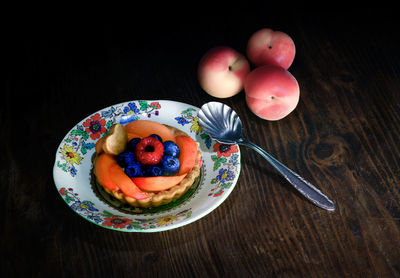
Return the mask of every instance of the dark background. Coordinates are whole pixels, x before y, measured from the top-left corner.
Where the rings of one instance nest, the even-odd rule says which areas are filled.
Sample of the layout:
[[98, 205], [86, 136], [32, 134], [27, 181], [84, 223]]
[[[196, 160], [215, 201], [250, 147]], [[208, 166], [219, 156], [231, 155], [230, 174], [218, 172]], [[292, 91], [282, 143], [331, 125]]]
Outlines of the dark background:
[[[94, 11], [60, 14], [58, 9], [43, 15], [27, 11], [5, 18], [2, 28], [4, 83], [0, 114], [1, 218], [1, 271], [10, 277], [18, 276], [41, 277], [49, 276], [146, 277], [394, 277], [400, 277], [399, 249], [400, 179], [399, 143], [400, 101], [398, 19], [394, 9], [328, 7], [313, 11], [292, 7], [273, 11], [264, 7], [234, 7], [230, 9], [201, 9], [196, 6], [172, 9], [136, 8], [100, 14]], [[267, 27], [289, 33], [296, 45], [296, 57], [289, 71], [299, 80], [301, 99], [295, 111], [282, 121], [270, 122], [257, 118], [246, 106], [243, 92], [231, 98], [219, 100], [233, 107], [244, 121], [245, 135], [302, 175], [308, 177], [337, 203], [337, 210], [331, 214], [316, 208], [293, 191], [255, 152], [242, 148], [242, 172], [234, 192], [220, 207], [199, 221], [175, 230], [151, 234], [123, 233], [102, 229], [80, 218], [65, 205], [54, 186], [52, 171], [56, 150], [63, 137], [75, 124], [92, 113], [110, 105], [131, 100], [173, 100], [199, 106], [206, 102], [216, 100], [201, 89], [196, 79], [197, 65], [203, 54], [213, 46], [228, 45], [244, 54], [248, 39], [256, 30]]]

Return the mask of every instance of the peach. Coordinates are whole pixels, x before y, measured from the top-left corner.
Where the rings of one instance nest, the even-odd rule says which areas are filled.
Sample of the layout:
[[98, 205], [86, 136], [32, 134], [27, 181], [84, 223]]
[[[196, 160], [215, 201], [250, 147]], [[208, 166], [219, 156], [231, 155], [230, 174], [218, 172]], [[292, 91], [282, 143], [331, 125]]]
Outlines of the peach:
[[250, 110], [260, 118], [268, 120], [278, 120], [285, 117], [294, 110], [298, 103], [300, 94], [299, 86], [297, 81], [291, 73], [281, 67], [272, 65], [259, 67], [249, 73], [246, 79], [245, 86], [246, 101]]
[[160, 136], [161, 137], [163, 141], [171, 140], [171, 141], [175, 142], [175, 137], [173, 134], [167, 127], [160, 123], [148, 120], [137, 120], [127, 124], [125, 127], [126, 131], [128, 134], [128, 138], [130, 138], [130, 134], [135, 134], [135, 136], [142, 138], [146, 137], [152, 134], [156, 134]]
[[109, 170], [112, 166], [117, 164], [116, 160], [115, 160], [114, 156], [104, 153], [103, 153], [97, 157], [95, 162], [94, 169], [98, 182], [104, 186], [105, 187], [112, 191], [117, 189], [117, 185], [115, 183], [111, 178], [109, 174]]
[[178, 146], [180, 150], [179, 161], [180, 159], [180, 165], [181, 165], [178, 173], [176, 174], [179, 176], [188, 173], [195, 165], [196, 160], [197, 156], [198, 146], [196, 142], [191, 137], [187, 136], [176, 136], [176, 143]]
[[249, 73], [250, 69], [249, 63], [245, 57], [235, 50], [229, 47], [221, 46], [220, 47], [216, 47], [208, 51], [201, 59], [198, 68], [198, 77], [199, 83], [203, 90], [212, 96], [219, 98], [225, 98], [233, 96], [239, 93], [243, 88], [246, 75]]
[[247, 52], [247, 56], [251, 63], [253, 63], [256, 67], [264, 65], [275, 65], [283, 67], [284, 69], [288, 69], [291, 65], [294, 59], [295, 55], [295, 45], [291, 37], [285, 33], [280, 31], [275, 31], [271, 29], [267, 28], [263, 28], [254, 33], [250, 38], [248, 42], [246, 52]]
[[104, 137], [102, 137], [99, 139], [98, 140], [95, 145], [95, 150], [97, 154], [101, 154], [103, 151], [103, 141]]
[[96, 159], [94, 169], [98, 182], [110, 190], [117, 190], [118, 188], [126, 195], [135, 199], [139, 200], [148, 198], [149, 196], [138, 188], [130, 178], [126, 175], [121, 167], [117, 163], [114, 156], [106, 153], [101, 153]]
[[131, 178], [134, 183], [141, 189], [147, 191], [159, 191], [166, 190], [178, 184], [184, 179], [187, 174], [187, 173], [177, 176], [167, 176], [145, 177], [135, 177]]
[[127, 133], [128, 137], [128, 142], [134, 138], [142, 138], [142, 137], [134, 133]]

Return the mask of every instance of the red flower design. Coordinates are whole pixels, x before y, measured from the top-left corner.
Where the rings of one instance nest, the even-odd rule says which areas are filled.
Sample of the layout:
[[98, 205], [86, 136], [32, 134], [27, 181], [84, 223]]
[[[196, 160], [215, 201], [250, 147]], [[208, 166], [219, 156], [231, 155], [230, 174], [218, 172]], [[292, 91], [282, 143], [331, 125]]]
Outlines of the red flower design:
[[160, 102], [153, 102], [149, 105], [152, 107], [156, 109], [160, 109], [161, 107], [159, 103]]
[[66, 194], [66, 188], [64, 187], [59, 190], [59, 191], [62, 196], [65, 196]]
[[221, 194], [225, 191], [222, 189], [220, 190], [212, 196], [215, 197], [217, 197], [221, 195], [223, 195]]
[[92, 116], [83, 123], [83, 126], [87, 128], [84, 130], [88, 133], [93, 140], [100, 138], [100, 134], [101, 134], [107, 131], [105, 127], [106, 123], [105, 119], [101, 118], [100, 114], [98, 113], [96, 113], [96, 114]]
[[236, 145], [231, 145], [219, 143], [216, 143], [214, 146], [214, 152], [217, 152], [218, 159], [219, 158], [222, 156], [228, 157], [233, 153], [237, 153], [238, 151], [238, 149]]
[[110, 227], [122, 229], [124, 228], [132, 222], [132, 220], [124, 218], [122, 218], [114, 216], [114, 217], [103, 218], [106, 220], [101, 224], [108, 227]]

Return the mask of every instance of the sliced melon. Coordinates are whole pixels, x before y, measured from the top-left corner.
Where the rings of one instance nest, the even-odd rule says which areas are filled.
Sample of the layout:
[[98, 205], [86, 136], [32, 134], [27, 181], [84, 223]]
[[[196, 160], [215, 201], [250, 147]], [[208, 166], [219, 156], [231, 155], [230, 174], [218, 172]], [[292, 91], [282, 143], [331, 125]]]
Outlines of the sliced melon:
[[114, 157], [111, 155], [104, 153], [102, 153], [96, 158], [94, 168], [95, 174], [99, 183], [105, 187], [112, 191], [117, 189], [117, 185], [116, 184], [111, 178], [109, 171], [111, 167], [111, 166], [116, 165], [118, 166], [116, 161]]
[[188, 136], [184, 136], [180, 135], [175, 137], [176, 141], [176, 143], [178, 146], [180, 150], [179, 161], [180, 159], [180, 165], [181, 165], [178, 173], [177, 174], [178, 176], [184, 174], [188, 173], [195, 165], [196, 159], [197, 158], [198, 146], [196, 142], [192, 138]]
[[95, 146], [95, 150], [97, 154], [101, 154], [103, 151], [103, 138], [105, 137], [101, 137], [96, 143]]
[[145, 177], [136, 177], [132, 178], [132, 181], [141, 189], [146, 191], [150, 191], [154, 192], [166, 190], [178, 184], [184, 179], [187, 174], [185, 172], [185, 174], [178, 176], [167, 176]]
[[171, 131], [167, 127], [160, 123], [148, 120], [137, 120], [132, 122], [131, 122], [126, 125], [125, 128], [128, 134], [136, 134], [138, 138], [139, 137], [143, 138], [148, 136], [152, 134], [156, 134], [160, 136], [164, 142], [170, 140], [174, 142], [175, 142], [175, 137]]

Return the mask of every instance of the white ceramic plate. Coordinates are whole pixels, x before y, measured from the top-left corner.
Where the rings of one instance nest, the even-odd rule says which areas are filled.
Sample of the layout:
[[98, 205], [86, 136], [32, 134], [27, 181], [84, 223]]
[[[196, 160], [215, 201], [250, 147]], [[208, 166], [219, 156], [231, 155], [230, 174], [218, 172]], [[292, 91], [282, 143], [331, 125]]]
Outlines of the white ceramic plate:
[[[53, 173], [55, 184], [60, 195], [69, 207], [85, 219], [102, 227], [125, 232], [156, 232], [176, 228], [193, 222], [208, 214], [222, 203], [234, 189], [240, 173], [240, 148], [236, 145], [224, 145], [212, 140], [205, 134], [197, 123], [197, 112], [199, 108], [179, 102], [159, 100], [154, 101], [140, 100], [127, 102], [111, 106], [94, 113], [81, 121], [68, 132], [57, 149]], [[146, 119], [176, 127], [186, 132], [199, 143], [203, 156], [203, 164], [200, 179], [186, 194], [173, 203], [156, 208], [148, 209], [133, 208], [119, 203], [92, 183], [91, 173], [92, 165], [92, 158], [96, 141], [107, 133], [112, 124], [117, 123], [125, 124], [137, 119]]]

